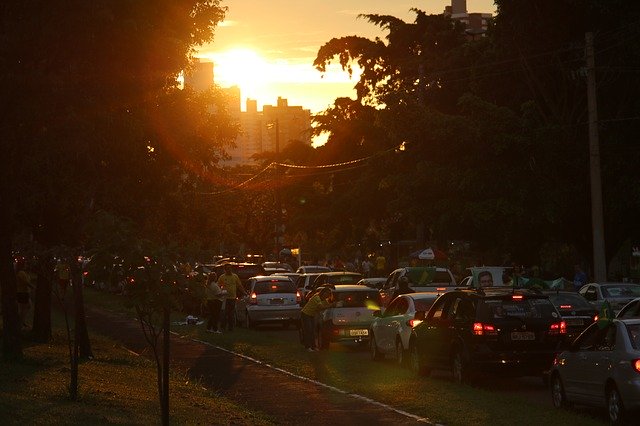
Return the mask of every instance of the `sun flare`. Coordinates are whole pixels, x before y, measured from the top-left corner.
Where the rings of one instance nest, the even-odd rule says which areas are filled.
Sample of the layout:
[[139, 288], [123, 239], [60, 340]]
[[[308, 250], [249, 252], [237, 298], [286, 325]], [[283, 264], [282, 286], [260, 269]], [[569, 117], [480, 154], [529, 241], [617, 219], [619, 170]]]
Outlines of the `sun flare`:
[[253, 50], [246, 48], [236, 48], [213, 55], [214, 69], [214, 78], [216, 83], [224, 87], [236, 85], [240, 87], [243, 91], [252, 91], [259, 88], [267, 83], [269, 79], [269, 65], [266, 60]]

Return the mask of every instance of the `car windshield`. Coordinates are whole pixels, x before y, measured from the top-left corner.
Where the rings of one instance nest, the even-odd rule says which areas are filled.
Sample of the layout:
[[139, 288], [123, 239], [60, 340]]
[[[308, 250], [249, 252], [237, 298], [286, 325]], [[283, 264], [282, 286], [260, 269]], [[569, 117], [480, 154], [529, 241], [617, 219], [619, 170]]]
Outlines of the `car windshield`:
[[373, 309], [379, 309], [380, 303], [380, 294], [376, 291], [369, 292], [367, 291], [355, 291], [351, 292], [338, 292], [334, 293], [336, 307], [365, 307]]
[[640, 285], [629, 285], [621, 284], [619, 285], [609, 285], [601, 287], [602, 291], [604, 297], [640, 297]]
[[426, 286], [438, 284], [451, 284], [451, 277], [447, 271], [439, 271], [434, 267], [415, 267], [407, 269], [407, 276], [411, 286], [417, 287], [418, 286]]
[[592, 305], [582, 296], [578, 294], [562, 294], [549, 294], [549, 298], [555, 306], [561, 309], [593, 309]]
[[519, 299], [508, 298], [492, 299], [485, 299], [479, 306], [480, 313], [485, 318], [491, 319], [514, 318], [528, 319], [531, 318], [552, 318], [554, 313], [556, 312], [555, 308], [549, 299], [543, 298], [525, 298]]
[[630, 340], [634, 349], [639, 350], [640, 348], [640, 324], [627, 324], [627, 329], [629, 334]]
[[264, 281], [256, 282], [254, 286], [254, 291], [256, 294], [275, 293], [296, 293], [296, 287], [294, 283], [289, 280], [286, 281], [282, 280], [273, 280], [271, 281]]
[[328, 283], [333, 284], [356, 284], [362, 277], [358, 274], [345, 274], [341, 275], [328, 275]]
[[431, 306], [435, 300], [436, 299], [418, 299], [414, 301], [415, 303], [415, 310], [418, 311], [424, 311], [424, 312], [428, 311]]

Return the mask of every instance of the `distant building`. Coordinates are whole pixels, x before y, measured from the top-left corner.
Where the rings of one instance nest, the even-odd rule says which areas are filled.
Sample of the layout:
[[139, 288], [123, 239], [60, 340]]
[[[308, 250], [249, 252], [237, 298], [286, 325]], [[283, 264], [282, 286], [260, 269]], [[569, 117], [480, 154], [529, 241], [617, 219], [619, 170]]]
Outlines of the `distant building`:
[[471, 40], [477, 36], [483, 36], [488, 28], [489, 22], [492, 18], [492, 13], [468, 13], [466, 0], [451, 0], [451, 6], [445, 6], [444, 15], [450, 17], [451, 19], [460, 21], [465, 25], [467, 35]]
[[[292, 141], [300, 141], [311, 146], [311, 111], [300, 106], [289, 106], [287, 99], [279, 97], [276, 105], [263, 105], [263, 111], [257, 111], [257, 101], [248, 98], [246, 102], [246, 111], [241, 111], [241, 93], [238, 85], [222, 89], [229, 101], [228, 110], [232, 116], [236, 118], [240, 126], [240, 132], [236, 140], [236, 147], [226, 149], [231, 158], [225, 163], [229, 165], [244, 164], [250, 164], [254, 162], [252, 156], [265, 152], [275, 152], [283, 149]], [[185, 75], [185, 87], [190, 87], [197, 91], [206, 90], [214, 85], [214, 66], [212, 62], [201, 61], [195, 64], [194, 68]]]

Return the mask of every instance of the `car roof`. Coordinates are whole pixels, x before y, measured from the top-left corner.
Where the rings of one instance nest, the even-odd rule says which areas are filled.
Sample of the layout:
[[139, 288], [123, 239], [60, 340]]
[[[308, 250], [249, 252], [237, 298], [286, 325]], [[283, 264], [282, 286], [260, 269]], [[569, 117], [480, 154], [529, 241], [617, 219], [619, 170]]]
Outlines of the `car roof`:
[[289, 277], [280, 275], [259, 275], [261, 276], [257, 276], [251, 277], [251, 279], [255, 279], [258, 281], [270, 281], [272, 280], [291, 281]]
[[636, 325], [640, 324], [640, 318], [616, 318], [613, 320], [618, 321], [619, 321], [629, 325]]
[[427, 299], [436, 298], [442, 294], [443, 293], [437, 292], [416, 292], [412, 293], [409, 293], [398, 296], [405, 296], [414, 299]]
[[[373, 292], [377, 292], [377, 290], [365, 286], [350, 284], [337, 284], [332, 287], [333, 291], [340, 292], [352, 291]], [[328, 287], [331, 288], [331, 286]]]
[[356, 275], [360, 276], [363, 275], [357, 272], [343, 271], [326, 271], [328, 272], [322, 272], [317, 274], [320, 275], [326, 275], [330, 276], [341, 275]]

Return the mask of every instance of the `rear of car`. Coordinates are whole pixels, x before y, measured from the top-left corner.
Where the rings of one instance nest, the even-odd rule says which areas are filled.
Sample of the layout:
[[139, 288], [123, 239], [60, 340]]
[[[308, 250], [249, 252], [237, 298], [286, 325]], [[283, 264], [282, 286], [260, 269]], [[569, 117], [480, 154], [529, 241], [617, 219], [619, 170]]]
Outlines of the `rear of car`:
[[547, 296], [528, 292], [506, 292], [505, 294], [486, 295], [478, 300], [476, 317], [470, 328], [467, 342], [470, 355], [470, 362], [482, 370], [508, 370], [519, 375], [538, 375], [549, 370], [556, 354], [564, 343], [567, 331], [565, 323]]
[[557, 291], [545, 292], [545, 293], [561, 315], [566, 324], [567, 335], [566, 338], [568, 344], [597, 319], [597, 310], [580, 295], [574, 292]]
[[297, 323], [300, 317], [300, 295], [294, 283], [286, 277], [281, 277], [271, 276], [269, 277], [259, 277], [251, 280], [251, 287], [244, 306], [246, 310], [245, 314], [248, 319], [248, 324], [254, 325], [269, 323], [282, 323], [285, 325]]
[[392, 295], [399, 286], [401, 280], [407, 279], [409, 287], [416, 292], [444, 292], [452, 290], [456, 288], [456, 279], [448, 268], [436, 267], [424, 267], [407, 267], [396, 269], [390, 274], [381, 290], [383, 302], [386, 305], [391, 302]]
[[380, 309], [380, 296], [377, 290], [362, 286], [354, 285], [336, 285], [333, 291], [333, 306], [324, 311], [319, 322], [319, 328], [320, 348], [327, 348], [330, 342], [354, 342], [359, 343], [368, 341], [370, 326], [374, 319], [373, 312]]

